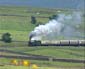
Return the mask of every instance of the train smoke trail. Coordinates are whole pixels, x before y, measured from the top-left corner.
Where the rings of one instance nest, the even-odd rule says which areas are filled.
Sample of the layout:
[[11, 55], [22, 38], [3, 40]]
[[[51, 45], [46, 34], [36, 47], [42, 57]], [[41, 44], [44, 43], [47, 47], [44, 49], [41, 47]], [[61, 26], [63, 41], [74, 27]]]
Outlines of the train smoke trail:
[[38, 25], [40, 26], [36, 27], [35, 28], [30, 34], [30, 38], [31, 36], [32, 40], [40, 40], [44, 38], [47, 39], [56, 39], [56, 37], [63, 36], [66, 38], [67, 37], [75, 36], [79, 34], [80, 34], [80, 32], [76, 32], [77, 27], [76, 26], [80, 24], [82, 20], [82, 17], [80, 12], [73, 12], [73, 13], [68, 15], [64, 14], [58, 14], [58, 18], [53, 19], [49, 21], [49, 22], [44, 25]]

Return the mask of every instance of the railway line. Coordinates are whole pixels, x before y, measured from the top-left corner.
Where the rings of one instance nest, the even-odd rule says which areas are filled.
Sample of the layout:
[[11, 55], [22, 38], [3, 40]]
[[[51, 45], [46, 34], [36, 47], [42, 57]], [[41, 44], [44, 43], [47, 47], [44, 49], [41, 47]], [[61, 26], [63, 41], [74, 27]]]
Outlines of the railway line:
[[[71, 42], [63, 40], [63, 41], [55, 41], [55, 42], [43, 42], [42, 44], [40, 41], [38, 42], [38, 41], [37, 42], [35, 41], [33, 43], [31, 43], [31, 45], [28, 45], [28, 46], [23, 46], [22, 44], [21, 46], [6, 46], [6, 43], [5, 46], [0, 46], [1, 49], [0, 49], [0, 53], [2, 53], [2, 54], [0, 54], [0, 58], [30, 59], [30, 60], [43, 60], [43, 61], [49, 61], [51, 59], [52, 61], [56, 61], [56, 62], [59, 61], [59, 62], [85, 63], [85, 60], [83, 59], [56, 58], [52, 56], [34, 55], [35, 54], [23, 53], [23, 52], [16, 52], [17, 51], [7, 50], [5, 48], [9, 48], [9, 47], [12, 47], [13, 48], [13, 47], [28, 47], [28, 46], [51, 46], [52, 45], [52, 46], [66, 46], [67, 45], [70, 46], [69, 43], [73, 43], [73, 46], [75, 46], [75, 44], [77, 44], [77, 46], [80, 46], [79, 43], [82, 44], [82, 46], [85, 46], [85, 40], [82, 40], [82, 41], [71, 41]], [[21, 42], [21, 43], [24, 43], [24, 42], [29, 44], [29, 41], [12, 41], [12, 42]], [[8, 54], [8, 55], [7, 54], [5, 55], [5, 54], [3, 54], [4, 51], [5, 53], [17, 54], [17, 55], [10, 55]], [[64, 45], [62, 45], [63, 43]], [[40, 42], [40, 43], [39, 42]]]
[[37, 60], [50, 61], [50, 59], [53, 61], [66, 62], [79, 63], [85, 63], [85, 60], [76, 59], [62, 58], [55, 58], [50, 56], [46, 56], [38, 55], [30, 54], [19, 52], [17, 52], [9, 50], [4, 50], [0, 49], [0, 52], [4, 53], [3, 52], [15, 54], [19, 54], [17, 56], [15, 55], [8, 55], [0, 54], [0, 58], [11, 58], [20, 59], [24, 59]]

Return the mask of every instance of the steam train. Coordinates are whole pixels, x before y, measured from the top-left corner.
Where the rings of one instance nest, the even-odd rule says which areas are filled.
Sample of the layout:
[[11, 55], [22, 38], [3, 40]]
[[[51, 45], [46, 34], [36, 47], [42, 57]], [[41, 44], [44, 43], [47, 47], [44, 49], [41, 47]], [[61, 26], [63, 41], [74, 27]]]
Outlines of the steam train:
[[29, 42], [28, 40], [28, 45], [31, 46], [85, 46], [85, 40], [63, 40], [51, 41], [45, 41], [35, 40], [31, 40], [31, 36]]
[[32, 40], [33, 36], [35, 36], [34, 32], [33, 34], [32, 32], [29, 37], [28, 46], [85, 46], [85, 40], [60, 40], [52, 41], [54, 40], [49, 41], [45, 41], [37, 40]]

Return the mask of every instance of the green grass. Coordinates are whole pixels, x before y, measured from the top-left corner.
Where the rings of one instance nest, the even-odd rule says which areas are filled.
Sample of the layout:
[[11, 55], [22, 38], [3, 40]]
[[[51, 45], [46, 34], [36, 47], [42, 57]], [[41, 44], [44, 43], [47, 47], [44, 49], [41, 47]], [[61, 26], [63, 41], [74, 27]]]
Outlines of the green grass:
[[[37, 9], [25, 8], [27, 7], [23, 8], [25, 7], [20, 8], [22, 7], [0, 7], [0, 14], [9, 14], [18, 15], [16, 14], [21, 15], [27, 16], [25, 17], [11, 16], [0, 16], [0, 37], [3, 33], [8, 32], [12, 34], [13, 41], [14, 40], [24, 40], [22, 41], [26, 40], [24, 41], [28, 40], [28, 35], [36, 26], [39, 22], [44, 23], [48, 22], [48, 19], [46, 18], [36, 18], [37, 20], [37, 24], [36, 25], [32, 24], [31, 23], [31, 18], [30, 18], [32, 15], [37, 16], [49, 16], [53, 14], [53, 13], [49, 15], [45, 14], [35, 15], [37, 13], [29, 13], [26, 11], [30, 11], [30, 10], [27, 9], [31, 9], [32, 12], [33, 10], [34, 12], [38, 10]], [[41, 11], [40, 9], [39, 11]], [[30, 17], [27, 17], [28, 16]]]
[[[0, 30], [1, 34], [0, 37], [1, 39], [2, 34], [8, 32], [12, 35], [11, 36], [12, 40], [23, 41], [28, 41], [28, 33], [32, 32], [30, 31], [22, 31], [10, 30]], [[2, 44], [3, 44], [3, 43], [2, 42]]]
[[[9, 32], [12, 36], [11, 35], [13, 41], [14, 40], [22, 41], [26, 41], [30, 40], [28, 38], [29, 33], [37, 26], [35, 25], [30, 23], [31, 19], [30, 18], [31, 15], [40, 16], [50, 16], [56, 13], [57, 13], [56, 9], [52, 11], [53, 10], [47, 9], [45, 9], [41, 8], [43, 9], [38, 8], [22, 7], [12, 7], [0, 6], [0, 14], [9, 14], [18, 15], [16, 14], [21, 15], [28, 16], [30, 17], [26, 17], [10, 16], [0, 16], [0, 39], [2, 35], [2, 34], [6, 32]], [[63, 48], [65, 49], [58, 48], [58, 49], [54, 47], [55, 48], [50, 48], [46, 47], [48, 48], [40, 48], [36, 49], [38, 48], [33, 48], [33, 50], [30, 48], [25, 48], [27, 50], [23, 52], [28, 53], [32, 53], [37, 54], [37, 53], [39, 54], [51, 56], [56, 55], [53, 57], [57, 57], [59, 58], [64, 56], [66, 59], [68, 54], [68, 58], [78, 58], [76, 57], [80, 58], [84, 57], [84, 51], [79, 49], [80, 50], [74, 49], [75, 50], [71, 49], [72, 50], [67, 49]], [[0, 46], [26, 46], [29, 44], [26, 42], [16, 42], [8, 43], [0, 42]], [[37, 18], [37, 22], [40, 22], [45, 23], [49, 20], [46, 18]], [[23, 47], [22, 49], [20, 48], [21, 49], [17, 48], [18, 49], [15, 48], [11, 49], [10, 47], [10, 50], [13, 50], [20, 51], [25, 49]], [[45, 12], [38, 15], [34, 12], [38, 12], [36, 11], [41, 11]], [[66, 13], [66, 10], [62, 10], [62, 12], [67, 14], [71, 12], [72, 11], [67, 11]], [[49, 13], [45, 13], [48, 11], [53, 13], [47, 14]], [[33, 11], [33, 13], [29, 13], [29, 11]], [[82, 27], [83, 26], [85, 25], [81, 25], [81, 29]], [[60, 36], [59, 38], [64, 38]], [[63, 53], [63, 54], [60, 53], [64, 52]], [[80, 53], [81, 52], [83, 53]]]
[[[83, 47], [32, 47], [24, 46], [22, 43], [23, 47], [13, 47], [15, 48], [11, 47], [10, 47], [7, 48], [6, 46], [6, 50], [9, 50], [14, 51], [27, 53], [41, 55], [50, 56], [58, 58], [65, 58], [76, 59], [80, 59], [84, 60], [85, 54], [84, 56], [85, 48]], [[12, 44], [15, 45], [17, 44]], [[3, 49], [5, 48], [0, 48]], [[9, 44], [7, 45], [9, 46]]]
[[[13, 7], [7, 6], [8, 7], [4, 6], [0, 6], [0, 14], [5, 14], [12, 15], [10, 14], [15, 15], [22, 15], [26, 17], [12, 16], [0, 16], [0, 37], [3, 33], [8, 32], [12, 34], [12, 35], [13, 40], [17, 39], [15, 40], [26, 40], [24, 41], [28, 40], [28, 35], [36, 26], [38, 24], [39, 24], [40, 21], [43, 25], [44, 24], [48, 22], [48, 18], [35, 18], [37, 19], [37, 24], [35, 25], [33, 24], [31, 24], [31, 18], [29, 18], [33, 15], [34, 16], [42, 16], [48, 17], [54, 14], [61, 13], [62, 12], [67, 14], [73, 11], [69, 11], [63, 10], [61, 12], [57, 12], [57, 9], [54, 10], [50, 9], [38, 8], [24, 7], [18, 7], [14, 6], [16, 7], [11, 6]], [[79, 29], [79, 30], [83, 31], [81, 30], [84, 30], [84, 24], [82, 24]], [[40, 12], [40, 11], [42, 12], [38, 15], [36, 13], [36, 12]], [[60, 35], [59, 39], [63, 39], [62, 35], [61, 37]], [[47, 13], [48, 11], [52, 13]], [[28, 12], [31, 11], [30, 13]], [[28, 16], [30, 17], [27, 17]]]
[[[47, 17], [58, 13], [56, 9], [54, 10], [50, 9], [38, 8], [22, 7], [12, 7], [0, 6], [0, 14], [17, 15], [22, 15], [26, 17], [12, 16], [0, 16], [0, 40], [2, 35], [2, 34], [8, 32], [12, 35], [11, 38], [12, 36], [12, 40], [24, 41], [28, 41], [29, 40], [28, 37], [29, 34], [36, 26], [40, 22], [44, 24], [48, 22], [48, 18], [37, 18], [37, 24], [35, 25], [30, 23], [31, 19], [29, 18], [33, 15], [36, 16], [45, 16]], [[0, 49], [3, 49], [15, 51], [27, 53], [34, 54], [42, 55], [51, 56], [58, 58], [64, 58], [79, 59], [84, 59], [85, 55], [84, 54], [85, 47], [28, 47], [28, 42], [19, 42], [5, 43], [0, 41], [0, 46], [24, 46], [22, 47], [6, 47], [4, 48], [0, 47]], [[85, 64], [79, 63], [75, 63], [59, 62], [49, 62], [45, 61], [29, 60], [34, 64], [38, 64], [41, 68], [39, 69], [57, 69], [55, 68], [62, 69], [60, 68], [65, 69], [67, 68], [68, 69], [72, 67], [72, 69], [83, 69], [84, 65]], [[0, 66], [0, 69], [9, 69], [9, 66], [12, 69], [28, 69], [28, 67], [18, 66], [13, 66], [7, 65], [3, 67]], [[5, 64], [9, 63], [11, 59], [1, 58], [0, 59], [0, 63], [4, 63]], [[84, 30], [84, 21], [83, 23], [80, 27], [79, 30], [82, 30], [80, 31]], [[60, 13], [62, 12], [67, 14], [71, 12], [71, 11], [62, 10]], [[35, 12], [40, 12], [38, 11], [43, 11], [43, 13], [41, 13], [38, 15]], [[29, 13], [29, 11], [33, 11], [34, 13]], [[47, 13], [48, 11], [52, 13]], [[60, 37], [58, 38], [62, 38], [64, 37]], [[0, 52], [0, 54], [4, 54], [2, 53]], [[15, 53], [14, 55], [16, 55]], [[30, 17], [27, 17], [28, 16]]]
[[[15, 15], [22, 15], [26, 17], [11, 16], [0, 16], [0, 30], [9, 30], [22, 31], [27, 31], [28, 32], [33, 30], [35, 26], [36, 25], [31, 24], [30, 21], [31, 23], [31, 18], [29, 18], [33, 15], [34, 16], [50, 16], [54, 13], [47, 15], [49, 14], [43, 14], [43, 13], [39, 15], [38, 15], [34, 12], [37, 11], [41, 11], [41, 9], [36, 10], [38, 9], [36, 9], [27, 7], [28, 8], [24, 7], [4, 7], [0, 6], [0, 14], [5, 14], [12, 15], [10, 14]], [[37, 22], [40, 22], [45, 23], [49, 20], [46, 18], [37, 18]], [[33, 13], [30, 12], [30, 14], [28, 11], [34, 11]], [[27, 18], [27, 16], [28, 16], [28, 17]]]
[[[28, 60], [31, 62], [31, 66], [32, 68], [32, 64], [37, 64], [39, 67], [39, 69], [44, 69], [42, 68], [47, 69], [57, 69], [55, 68], [62, 69], [67, 69], [65, 68], [70, 69], [68, 68], [77, 69], [83, 69], [84, 68], [84, 64], [82, 63], [72, 63], [62, 62], [58, 62], [46, 61], [42, 61], [32, 60]], [[8, 69], [10, 66], [11, 68], [12, 69], [17, 68], [23, 69], [27, 69], [28, 67], [21, 66], [17, 66], [9, 65], [12, 59], [0, 58], [0, 62], [3, 64], [5, 64], [5, 66], [3, 67], [0, 66], [0, 68], [4, 68]], [[21, 59], [16, 59], [17, 61], [21, 61]], [[24, 60], [24, 59], [23, 58], [23, 60]], [[6, 67], [7, 67], [8, 68], [6, 68]], [[21, 68], [21, 67], [22, 67], [23, 68]]]
[[[20, 15], [18, 14], [28, 16], [32, 15], [39, 16], [46, 16], [44, 15], [48, 16], [53, 14], [57, 11], [55, 10], [48, 9], [42, 8], [38, 8], [28, 7], [24, 7], [10, 6], [0, 6], [0, 14], [16, 14]], [[38, 12], [40, 12], [41, 11], [43, 11], [43, 13], [41, 12], [42, 14], [38, 15], [35, 14]], [[52, 12], [49, 14], [45, 12], [49, 12], [47, 11]], [[33, 12], [35, 13], [30, 13]]]

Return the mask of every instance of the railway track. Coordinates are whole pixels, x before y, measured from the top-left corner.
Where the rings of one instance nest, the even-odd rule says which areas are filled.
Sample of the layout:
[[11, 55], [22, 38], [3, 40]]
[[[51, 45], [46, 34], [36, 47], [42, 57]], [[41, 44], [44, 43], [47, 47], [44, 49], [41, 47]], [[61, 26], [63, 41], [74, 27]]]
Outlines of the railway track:
[[85, 60], [76, 59], [62, 58], [55, 58], [50, 56], [46, 56], [38, 55], [30, 54], [18, 52], [13, 51], [9, 50], [0, 50], [0, 52], [4, 52], [8, 53], [19, 54], [18, 56], [14, 55], [15, 56], [11, 55], [5, 55], [1, 54], [0, 57], [1, 58], [11, 58], [20, 59], [24, 59], [37, 60], [50, 61], [51, 58], [51, 61], [57, 61], [62, 62], [66, 62], [79, 63], [85, 63]]

